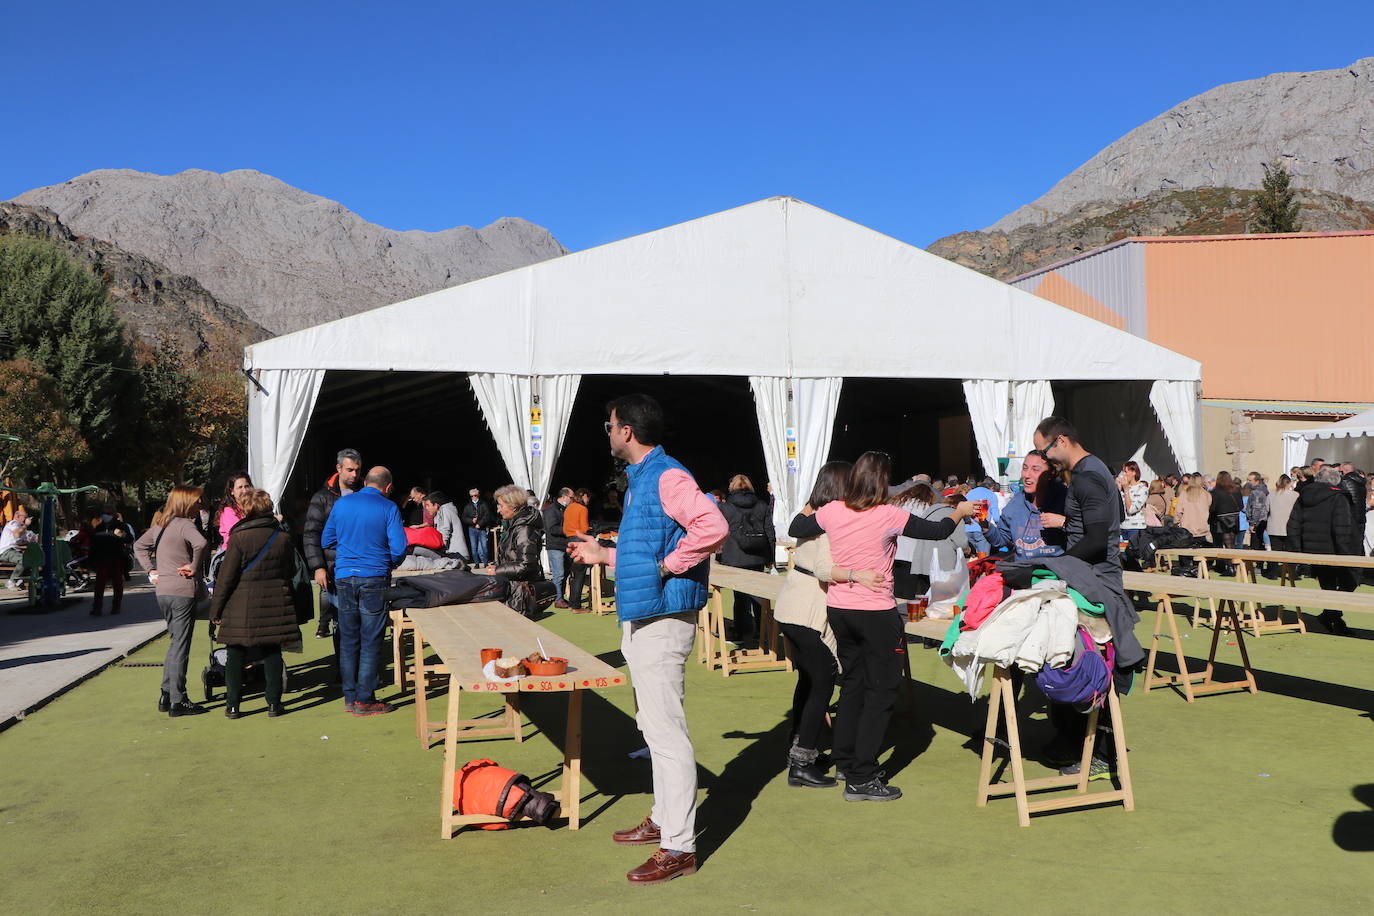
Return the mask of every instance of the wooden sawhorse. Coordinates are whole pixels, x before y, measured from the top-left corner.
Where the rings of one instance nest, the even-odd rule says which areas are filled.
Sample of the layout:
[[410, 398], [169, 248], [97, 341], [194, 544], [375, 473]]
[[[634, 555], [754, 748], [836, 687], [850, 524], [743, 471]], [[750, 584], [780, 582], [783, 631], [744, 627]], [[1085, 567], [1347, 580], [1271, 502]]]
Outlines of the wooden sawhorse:
[[[1120, 802], [1127, 811], [1134, 810], [1133, 786], [1130, 772], [1124, 725], [1119, 700], [1114, 684], [1110, 686], [1106, 701], [1111, 714], [1117, 771], [1120, 787], [1109, 791], [1089, 792], [1090, 768], [1100, 710], [1095, 707], [1088, 717], [1078, 775], [1027, 779], [1024, 770], [1013, 689], [1008, 670], [997, 667], [991, 688], [979, 777], [976, 806], [985, 807], [990, 798], [1015, 796], [1019, 826], [1029, 826], [1031, 815], [1066, 809]], [[999, 720], [1005, 724], [1007, 736], [1006, 744], [1013, 776], [1012, 782], [993, 782], [991, 778]], [[1075, 789], [1072, 795], [1031, 800], [1028, 794], [1067, 788]]]
[[[1212, 628], [1212, 637], [1205, 668], [1200, 672], [1191, 672], [1188, 667], [1172, 606], [1171, 596], [1163, 594], [1151, 595], [1157, 602], [1157, 618], [1153, 633], [1144, 682], [1145, 693], [1157, 687], [1178, 686], [1182, 688], [1186, 701], [1191, 703], [1200, 695], [1246, 689], [1252, 694], [1259, 692], [1245, 645], [1244, 629], [1235, 599], [1220, 598]], [[1245, 671], [1244, 679], [1233, 681], [1217, 681], [1213, 679], [1216, 655], [1223, 629], [1234, 633]], [[1175, 674], [1157, 674], [1155, 669], [1161, 638], [1171, 639], [1179, 672]]]

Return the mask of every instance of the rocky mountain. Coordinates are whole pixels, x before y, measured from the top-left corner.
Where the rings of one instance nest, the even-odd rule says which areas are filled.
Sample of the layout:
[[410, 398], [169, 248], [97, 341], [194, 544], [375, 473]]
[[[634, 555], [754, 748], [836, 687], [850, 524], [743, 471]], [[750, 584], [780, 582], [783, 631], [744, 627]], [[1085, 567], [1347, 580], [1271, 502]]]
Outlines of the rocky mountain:
[[1374, 58], [1365, 58], [1341, 69], [1306, 73], [1285, 73], [1223, 85], [1190, 99], [1127, 133], [1059, 181], [1045, 195], [1005, 216], [986, 230], [955, 233], [931, 244], [930, 251], [1004, 279], [1132, 235], [1197, 235], [1248, 232], [1253, 220], [1253, 201], [1266, 163], [1286, 166], [1300, 195], [1302, 228], [1308, 231], [1374, 229], [1374, 181]]
[[163, 266], [106, 241], [75, 234], [50, 209], [0, 201], [0, 235], [19, 234], [50, 240], [65, 249], [78, 261], [106, 280], [117, 308], [137, 338], [153, 345], [162, 335], [168, 335], [188, 353], [221, 348], [233, 349], [269, 337], [269, 333], [237, 308], [221, 302], [192, 277], [172, 273]]
[[[1010, 231], [989, 230], [958, 233], [938, 240], [930, 245], [928, 251], [1003, 280], [1131, 236], [1165, 236], [1242, 234], [1252, 230], [1256, 191], [1231, 188], [1202, 188], [1193, 190], [1152, 192], [1137, 200], [1094, 202], [1080, 205], [1044, 224], [1024, 224]], [[1374, 230], [1374, 203], [1363, 202], [1326, 191], [1301, 191], [1296, 195], [1301, 207], [1299, 218], [1304, 231]]]
[[503, 218], [483, 228], [458, 227], [437, 232], [392, 230], [367, 222], [338, 203], [295, 188], [271, 176], [248, 169], [220, 174], [196, 169], [166, 176], [128, 170], [100, 170], [19, 196], [18, 202], [48, 207], [77, 232], [104, 239], [198, 279], [219, 301], [240, 308], [248, 317], [276, 335], [564, 254], [565, 250], [547, 230], [520, 219]]
[[1298, 187], [1329, 191], [1359, 200], [1374, 200], [1374, 60], [1371, 56], [1340, 69], [1303, 73], [1283, 73], [1220, 86], [1187, 100], [1127, 133], [1055, 184], [1045, 195], [1005, 216], [989, 228], [1006, 232], [1027, 224], [1044, 223], [1090, 202], [1139, 198], [1156, 191], [1201, 188], [1258, 188], [1262, 162], [1286, 164]]

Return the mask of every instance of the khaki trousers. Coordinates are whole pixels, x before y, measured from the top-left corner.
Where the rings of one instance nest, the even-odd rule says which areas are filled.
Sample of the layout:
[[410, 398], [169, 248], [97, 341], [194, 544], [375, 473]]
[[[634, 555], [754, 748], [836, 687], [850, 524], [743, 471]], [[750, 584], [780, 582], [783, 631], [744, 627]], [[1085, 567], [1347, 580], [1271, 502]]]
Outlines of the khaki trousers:
[[693, 611], [623, 623], [622, 652], [628, 664], [638, 707], [637, 722], [650, 751], [653, 773], [654, 803], [650, 818], [660, 827], [662, 848], [686, 852], [695, 852], [696, 764], [683, 704], [685, 692], [685, 667], [693, 648], [699, 614]]

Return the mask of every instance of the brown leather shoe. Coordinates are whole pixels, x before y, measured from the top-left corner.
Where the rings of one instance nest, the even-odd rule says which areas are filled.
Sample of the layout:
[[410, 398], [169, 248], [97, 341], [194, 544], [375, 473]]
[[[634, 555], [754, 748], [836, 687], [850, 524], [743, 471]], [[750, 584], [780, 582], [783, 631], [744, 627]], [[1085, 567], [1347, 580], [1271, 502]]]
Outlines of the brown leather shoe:
[[697, 863], [694, 853], [673, 854], [661, 848], [642, 865], [627, 873], [627, 880], [632, 885], [647, 885], [664, 883], [678, 877], [693, 874], [697, 871]]
[[652, 822], [651, 817], [646, 815], [642, 822], [634, 828], [614, 832], [612, 838], [616, 844], [629, 846], [638, 845], [656, 845], [661, 842], [660, 828]]
[[562, 599], [557, 599], [554, 604], [554, 607], [560, 609], [567, 609], [571, 607], [568, 602]]

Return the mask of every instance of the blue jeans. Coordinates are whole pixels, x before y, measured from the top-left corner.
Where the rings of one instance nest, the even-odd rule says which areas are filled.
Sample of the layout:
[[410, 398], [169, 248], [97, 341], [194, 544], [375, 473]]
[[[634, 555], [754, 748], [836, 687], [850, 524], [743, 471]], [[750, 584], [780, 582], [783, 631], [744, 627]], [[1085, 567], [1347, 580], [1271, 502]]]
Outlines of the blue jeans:
[[567, 555], [563, 550], [548, 549], [546, 553], [549, 563], [551, 580], [555, 584], [557, 599], [563, 601], [565, 583], [568, 576], [567, 561]]
[[485, 530], [474, 528], [468, 528], [467, 533], [471, 556], [472, 565], [484, 565], [488, 563], [488, 536]]
[[339, 665], [345, 702], [374, 703], [378, 677], [378, 666], [387, 616], [385, 609], [385, 592], [389, 576], [349, 577], [336, 580], [339, 642]]

